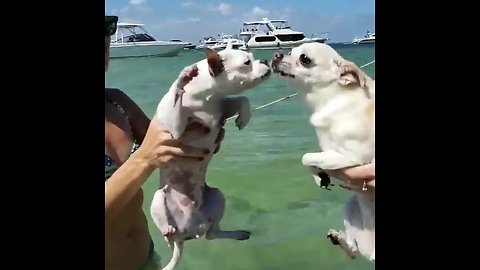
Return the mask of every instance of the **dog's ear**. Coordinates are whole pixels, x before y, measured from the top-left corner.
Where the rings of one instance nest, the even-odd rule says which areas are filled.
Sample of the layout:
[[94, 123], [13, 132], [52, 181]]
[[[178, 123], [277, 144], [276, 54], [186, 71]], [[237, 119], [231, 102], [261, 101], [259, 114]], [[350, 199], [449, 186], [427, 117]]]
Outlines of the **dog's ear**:
[[356, 85], [365, 88], [366, 84], [366, 80], [365, 75], [362, 70], [361, 70], [352, 62], [344, 60], [340, 64], [339, 62], [340, 72], [341, 70], [339, 83], [345, 86]]
[[224, 70], [224, 68], [223, 61], [218, 53], [213, 50], [209, 48], [206, 48], [207, 60], [209, 67], [210, 76], [215, 77], [221, 74]]

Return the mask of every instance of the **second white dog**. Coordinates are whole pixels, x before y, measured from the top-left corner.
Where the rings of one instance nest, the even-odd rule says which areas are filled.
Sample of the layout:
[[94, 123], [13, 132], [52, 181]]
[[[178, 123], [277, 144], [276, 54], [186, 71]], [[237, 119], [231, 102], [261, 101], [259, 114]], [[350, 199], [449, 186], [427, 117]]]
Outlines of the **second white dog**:
[[[324, 170], [332, 170], [370, 163], [375, 159], [375, 81], [369, 77], [353, 63], [344, 59], [332, 48], [326, 44], [314, 43], [308, 43], [292, 49], [291, 53], [286, 56], [280, 53], [275, 54], [272, 61], [272, 67], [274, 72], [286, 78], [289, 84], [299, 95], [311, 112], [310, 121], [316, 132], [321, 152], [307, 153], [302, 157], [302, 164], [308, 168], [316, 183], [320, 186], [328, 188], [330, 182]], [[352, 259], [359, 252], [371, 261], [375, 261], [375, 191], [365, 190], [365, 184], [362, 190], [351, 187], [355, 193], [345, 205], [344, 219], [345, 231], [330, 230], [327, 235], [334, 245], [339, 245]]]

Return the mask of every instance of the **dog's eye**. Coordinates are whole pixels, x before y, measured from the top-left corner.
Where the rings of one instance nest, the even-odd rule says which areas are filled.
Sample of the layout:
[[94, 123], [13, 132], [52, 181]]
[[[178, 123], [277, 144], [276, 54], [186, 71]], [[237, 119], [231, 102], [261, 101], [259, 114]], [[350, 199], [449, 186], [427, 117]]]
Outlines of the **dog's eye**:
[[249, 60], [244, 63], [246, 65], [250, 65], [251, 61]]
[[309, 65], [311, 63], [311, 59], [304, 54], [301, 54], [299, 59], [301, 63], [305, 65]]

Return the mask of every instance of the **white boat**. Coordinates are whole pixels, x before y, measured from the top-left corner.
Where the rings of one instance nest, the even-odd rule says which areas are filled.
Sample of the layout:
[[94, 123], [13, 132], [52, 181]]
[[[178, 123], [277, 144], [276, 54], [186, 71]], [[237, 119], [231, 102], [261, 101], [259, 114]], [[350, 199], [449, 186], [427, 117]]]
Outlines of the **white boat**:
[[352, 42], [354, 44], [374, 44], [375, 42], [375, 33], [371, 33], [370, 31], [367, 31], [366, 35], [364, 37], [358, 38], [360, 37], [355, 37]]
[[204, 37], [200, 44], [195, 48], [198, 49], [203, 49], [207, 47], [214, 50], [222, 50], [226, 48], [228, 43], [231, 43], [233, 49], [239, 49], [239, 48], [244, 46], [245, 45], [243, 41], [236, 38], [233, 35], [223, 34], [219, 35], [219, 39], [216, 39], [212, 37]]
[[[190, 42], [186, 43], [185, 41], [185, 45], [183, 49], [186, 50], [193, 49], [197, 46], [194, 44], [193, 44]], [[184, 41], [177, 39], [171, 39], [170, 42], [184, 43], [182, 42]]]
[[[306, 43], [315, 42], [311, 39], [306, 37], [302, 31], [293, 31], [286, 20], [271, 20], [264, 18], [260, 21], [243, 22], [243, 26], [247, 28], [241, 30], [238, 38], [245, 42], [245, 47], [240, 49], [267, 49], [290, 48]], [[318, 42], [320, 39], [314, 40]]]
[[311, 34], [313, 35], [309, 38], [314, 42], [323, 43], [325, 43], [329, 40], [331, 40], [328, 37], [328, 32], [324, 32], [326, 33], [318, 34]]
[[144, 24], [124, 23], [117, 23], [117, 30], [115, 36], [112, 36], [112, 40], [110, 46], [110, 57], [113, 58], [139, 57], [154, 56], [175, 56], [179, 54], [188, 43], [175, 41], [164, 41], [156, 40], [155, 38], [148, 34], [144, 27]]

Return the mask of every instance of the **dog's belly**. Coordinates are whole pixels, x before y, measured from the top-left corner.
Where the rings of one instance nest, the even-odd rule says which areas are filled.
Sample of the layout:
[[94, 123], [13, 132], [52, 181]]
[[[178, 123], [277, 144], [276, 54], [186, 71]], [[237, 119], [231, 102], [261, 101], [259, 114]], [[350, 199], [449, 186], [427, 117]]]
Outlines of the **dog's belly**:
[[327, 106], [321, 110], [312, 114], [311, 119], [311, 123], [315, 128], [321, 151], [332, 150], [341, 154], [347, 155], [353, 159], [357, 164], [364, 164], [370, 162], [374, 159], [375, 136], [374, 127], [374, 105], [369, 101], [361, 101], [350, 100], [346, 101], [333, 101]]
[[198, 235], [201, 236], [205, 234], [209, 227], [209, 219], [198, 207], [193, 207], [187, 211], [176, 212], [171, 218], [175, 227], [176, 227], [176, 231], [177, 237], [185, 238], [189, 238], [194, 237]]
[[349, 157], [353, 160], [359, 165], [368, 163], [372, 161], [375, 157], [374, 140], [373, 136], [361, 137], [343, 136], [343, 134], [333, 133], [331, 130], [323, 128], [316, 128], [316, 132], [318, 139], [320, 151], [332, 150], [338, 153], [345, 155]]
[[[210, 154], [204, 157], [203, 161], [181, 162], [169, 168], [165, 168], [160, 171], [160, 186], [163, 186], [169, 182], [189, 181], [193, 183], [197, 183], [203, 185], [205, 182], [205, 177], [208, 165], [213, 157], [213, 153], [216, 139], [220, 131], [220, 127], [219, 123], [222, 117], [222, 111], [219, 110], [219, 104], [210, 103], [208, 107], [205, 103], [197, 104], [193, 101], [189, 93], [185, 93], [183, 104], [183, 113], [187, 114], [190, 119], [189, 122], [196, 122], [210, 128], [210, 133], [199, 138], [184, 142], [184, 144], [195, 147], [209, 150]], [[195, 194], [195, 198], [201, 202], [201, 194]], [[179, 175], [178, 171], [185, 172], [185, 173]], [[188, 177], [184, 176], [188, 173]]]
[[375, 211], [374, 198], [366, 194], [358, 193], [353, 195], [345, 205], [344, 212], [344, 219], [345, 231], [348, 236], [354, 239], [357, 244], [358, 249], [360, 253], [367, 257], [369, 257], [375, 248]]
[[[186, 99], [183, 104], [186, 113], [190, 114], [190, 122], [196, 122], [201, 124], [207, 127], [211, 130], [209, 134], [196, 139], [186, 142], [184, 144], [196, 147], [209, 149], [213, 151], [213, 147], [216, 139], [220, 130], [220, 122], [223, 115], [222, 111], [219, 110], [219, 104], [209, 104], [209, 106], [202, 108], [195, 105], [190, 99]], [[208, 157], [211, 158], [211, 156]]]

